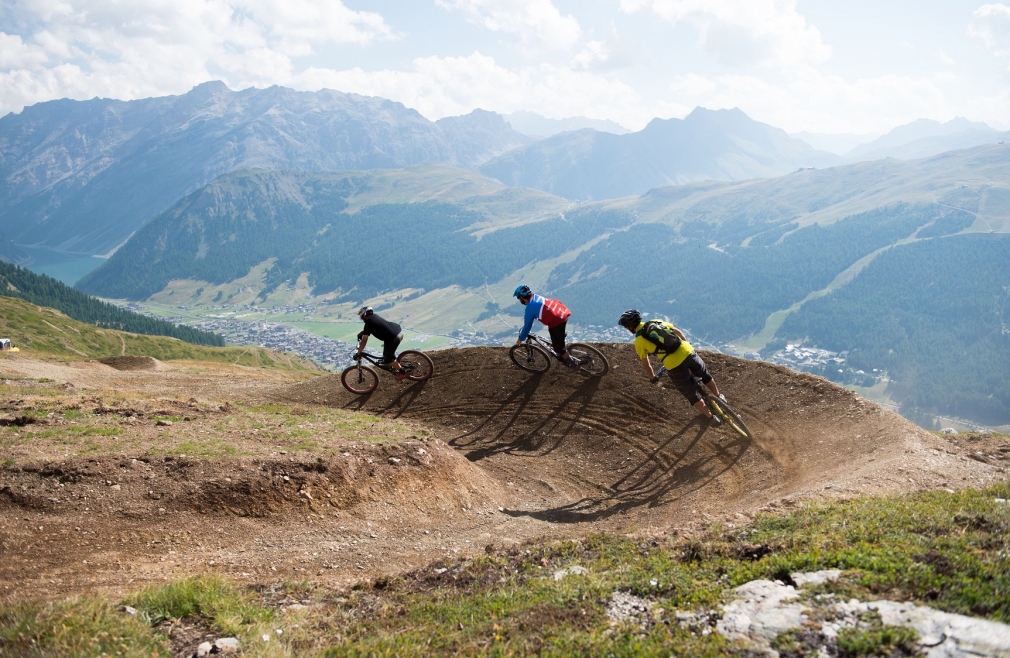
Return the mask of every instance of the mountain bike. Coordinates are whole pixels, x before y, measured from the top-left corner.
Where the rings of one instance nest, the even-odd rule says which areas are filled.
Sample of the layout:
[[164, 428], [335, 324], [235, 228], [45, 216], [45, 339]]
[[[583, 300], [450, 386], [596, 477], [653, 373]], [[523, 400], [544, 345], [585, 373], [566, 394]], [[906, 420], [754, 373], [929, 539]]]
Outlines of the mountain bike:
[[[697, 390], [713, 415], [718, 416], [726, 426], [731, 428], [745, 438], [752, 439], [753, 437], [739, 413], [723, 398], [715, 395], [702, 382], [701, 378], [692, 376], [692, 380]], [[660, 366], [656, 373], [657, 384], [667, 371], [665, 367]]]
[[[355, 356], [356, 352], [351, 355], [357, 362], [341, 372], [341, 383], [349, 392], [360, 395], [370, 393], [375, 390], [378, 384], [378, 375], [372, 367], [362, 364], [362, 360], [366, 360], [378, 368], [392, 373], [393, 369], [391, 365], [383, 363], [380, 356], [363, 351], [360, 356]], [[433, 362], [428, 356], [421, 352], [412, 350], [406, 350], [399, 355], [398, 360], [402, 368], [408, 372], [406, 378], [412, 381], [425, 381], [433, 375]]]
[[[551, 356], [561, 361], [561, 357], [554, 351], [551, 343], [535, 333], [531, 333], [523, 344], [513, 345], [509, 352], [509, 356], [518, 367], [529, 372], [540, 373], [546, 372], [551, 366]], [[568, 353], [579, 365], [579, 371], [594, 377], [601, 377], [609, 371], [609, 363], [604, 355], [598, 350], [590, 345], [579, 343], [572, 343], [567, 346]]]

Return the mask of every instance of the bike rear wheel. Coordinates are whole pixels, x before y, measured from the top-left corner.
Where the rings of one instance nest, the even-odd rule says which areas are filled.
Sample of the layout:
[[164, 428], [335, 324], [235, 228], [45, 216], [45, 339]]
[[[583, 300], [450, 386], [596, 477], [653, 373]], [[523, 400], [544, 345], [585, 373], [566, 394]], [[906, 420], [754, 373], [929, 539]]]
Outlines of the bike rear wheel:
[[366, 366], [356, 365], [352, 365], [344, 370], [341, 375], [341, 383], [350, 393], [361, 395], [369, 393], [375, 390], [378, 384], [378, 374], [371, 368]]
[[728, 426], [745, 438], [753, 438], [750, 432], [739, 413], [723, 400], [715, 395], [705, 394], [706, 403], [712, 413], [718, 415], [724, 422]]
[[433, 373], [433, 362], [428, 356], [421, 352], [413, 350], [409, 350], [401, 353], [398, 358], [401, 367], [407, 370], [407, 378], [413, 381], [424, 381], [431, 377]]
[[509, 350], [509, 355], [513, 362], [520, 368], [529, 372], [540, 373], [546, 372], [549, 368], [551, 364], [551, 356], [543, 349], [535, 345], [523, 343], [525, 344], [515, 345]]
[[606, 374], [609, 370], [609, 363], [605, 356], [596, 348], [586, 344], [574, 343], [568, 346], [569, 355], [580, 361], [580, 371], [594, 377], [600, 377]]

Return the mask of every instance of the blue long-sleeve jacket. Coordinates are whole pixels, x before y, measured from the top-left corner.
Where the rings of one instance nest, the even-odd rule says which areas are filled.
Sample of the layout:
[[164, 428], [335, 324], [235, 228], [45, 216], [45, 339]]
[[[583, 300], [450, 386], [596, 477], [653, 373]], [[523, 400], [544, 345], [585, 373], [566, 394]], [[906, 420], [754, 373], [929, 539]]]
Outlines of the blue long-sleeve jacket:
[[533, 321], [538, 319], [549, 328], [559, 325], [570, 317], [571, 313], [560, 301], [543, 297], [535, 293], [526, 306], [524, 317], [524, 325], [519, 336], [520, 341], [526, 340], [532, 328]]

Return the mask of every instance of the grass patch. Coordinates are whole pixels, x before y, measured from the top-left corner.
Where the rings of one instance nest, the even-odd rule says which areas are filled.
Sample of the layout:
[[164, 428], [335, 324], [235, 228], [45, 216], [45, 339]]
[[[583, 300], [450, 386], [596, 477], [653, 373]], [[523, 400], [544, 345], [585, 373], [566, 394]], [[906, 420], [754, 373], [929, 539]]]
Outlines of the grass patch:
[[183, 417], [182, 416], [168, 415], [162, 416], [156, 416], [151, 419], [154, 421], [168, 421], [173, 423], [182, 421]]
[[885, 656], [889, 658], [897, 658], [903, 656], [915, 656], [919, 655], [917, 643], [918, 635], [915, 630], [907, 627], [883, 625], [878, 614], [873, 621], [871, 628], [866, 630], [847, 629], [841, 629], [838, 634], [838, 649], [840, 658], [859, 658], [879, 656]]
[[128, 604], [138, 609], [152, 625], [166, 620], [199, 617], [208, 622], [211, 627], [226, 635], [242, 635], [250, 631], [250, 627], [272, 620], [275, 613], [270, 609], [255, 605], [251, 595], [219, 578], [204, 577], [186, 579], [148, 589], [127, 600]]
[[[1010, 506], [996, 500], [1010, 498], [1010, 486], [1005, 484], [981, 490], [932, 492], [809, 505], [787, 515], [762, 517], [745, 528], [713, 527], [703, 535], [687, 539], [644, 540], [608, 535], [511, 549], [435, 563], [415, 572], [376, 580], [342, 592], [301, 584], [286, 592], [242, 590], [216, 579], [188, 579], [149, 589], [127, 600], [153, 625], [164, 619], [195, 617], [224, 634], [236, 635], [250, 651], [303, 656], [351, 656], [504, 655], [735, 656], [742, 650], [717, 634], [678, 625], [673, 611], [705, 612], [719, 608], [734, 587], [758, 578], [781, 579], [793, 572], [835, 568], [844, 570], [841, 580], [818, 586], [814, 592], [868, 600], [886, 598], [999, 621], [1010, 622], [1010, 539]], [[916, 637], [909, 629], [884, 626], [878, 616], [857, 629], [839, 633], [838, 648], [842, 656], [915, 655]], [[651, 601], [654, 613], [640, 623], [612, 624], [607, 615], [607, 605], [618, 590]], [[19, 638], [25, 614], [12, 609], [0, 612], [0, 638]], [[312, 599], [309, 609], [279, 616], [266, 599], [282, 599], [298, 588], [295, 599]], [[776, 644], [784, 652], [803, 650], [802, 631], [778, 637]], [[556, 578], [554, 573], [577, 564], [587, 571]], [[72, 641], [83, 645], [90, 628]], [[259, 639], [263, 632], [272, 635], [269, 644]]]
[[121, 612], [109, 602], [96, 597], [88, 597], [70, 601], [44, 605], [29, 604], [0, 608], [0, 656], [63, 656], [88, 657], [121, 656], [129, 658], [169, 657], [169, 653], [162, 638], [155, 634], [143, 620]]

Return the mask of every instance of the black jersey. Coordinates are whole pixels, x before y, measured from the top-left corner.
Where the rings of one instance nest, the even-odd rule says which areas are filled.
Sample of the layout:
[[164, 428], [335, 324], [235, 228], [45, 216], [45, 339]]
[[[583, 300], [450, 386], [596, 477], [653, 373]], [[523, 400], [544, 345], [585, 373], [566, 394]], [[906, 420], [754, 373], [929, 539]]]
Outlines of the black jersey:
[[376, 336], [374, 337], [384, 342], [393, 341], [403, 331], [399, 324], [384, 319], [373, 313], [364, 319], [364, 328], [357, 336], [359, 341], [365, 335]]

